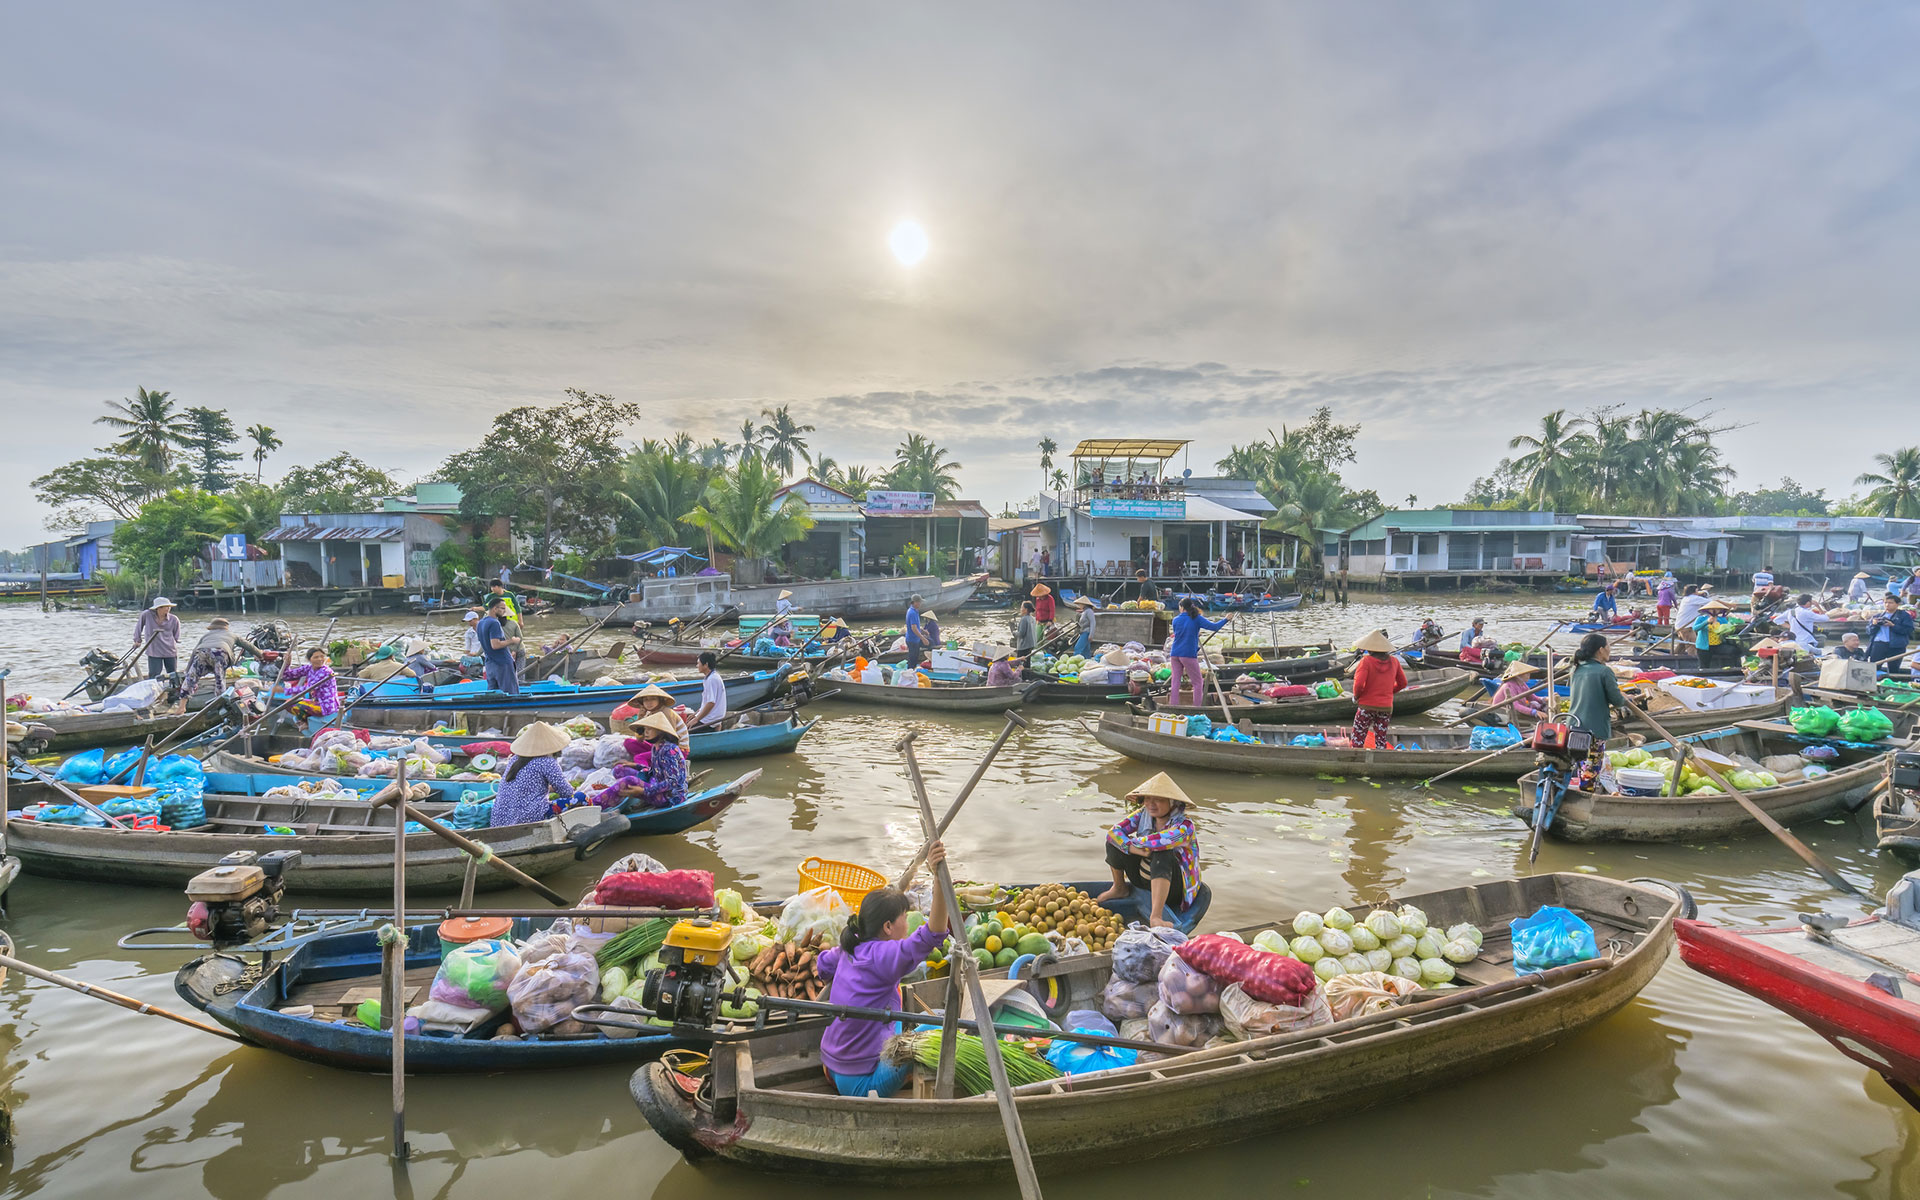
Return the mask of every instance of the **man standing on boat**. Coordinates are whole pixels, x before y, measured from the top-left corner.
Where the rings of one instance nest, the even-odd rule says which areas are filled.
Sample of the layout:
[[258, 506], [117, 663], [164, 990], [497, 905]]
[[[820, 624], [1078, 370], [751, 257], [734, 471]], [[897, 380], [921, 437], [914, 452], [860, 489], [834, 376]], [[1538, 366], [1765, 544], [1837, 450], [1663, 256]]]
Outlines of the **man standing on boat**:
[[689, 726], [689, 730], [717, 729], [727, 716], [727, 698], [724, 680], [719, 674], [717, 668], [718, 656], [712, 651], [703, 651], [698, 658], [698, 670], [703, 678], [701, 704]]
[[136, 648], [144, 648], [148, 663], [148, 678], [155, 678], [178, 669], [178, 642], [183, 628], [174, 610], [174, 604], [168, 597], [160, 596], [140, 615], [133, 637]]
[[1145, 569], [1136, 570], [1135, 600], [1159, 602], [1160, 597], [1160, 589], [1151, 582]]
[[482, 651], [485, 678], [489, 688], [510, 695], [519, 694], [519, 684], [513, 651], [520, 643], [520, 637], [506, 630], [507, 599], [499, 596], [490, 603], [487, 616], [479, 622], [476, 632]]
[[904, 638], [906, 645], [906, 665], [909, 669], [917, 670], [921, 664], [925, 642], [925, 633], [922, 626], [919, 606], [922, 602], [922, 596], [913, 593], [910, 597], [905, 617]]
[[484, 666], [483, 646], [478, 635], [478, 625], [482, 618], [482, 613], [477, 610], [468, 610], [464, 616], [465, 629], [462, 656], [460, 662], [461, 669], [470, 679], [474, 672], [483, 670]]

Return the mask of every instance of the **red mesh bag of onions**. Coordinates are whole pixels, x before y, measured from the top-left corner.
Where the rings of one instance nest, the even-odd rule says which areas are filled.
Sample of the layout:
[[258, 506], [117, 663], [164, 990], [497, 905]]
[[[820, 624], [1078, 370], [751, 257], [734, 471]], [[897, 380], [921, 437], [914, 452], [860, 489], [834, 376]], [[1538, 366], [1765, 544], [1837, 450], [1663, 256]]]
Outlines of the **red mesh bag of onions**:
[[1173, 952], [1189, 965], [1213, 978], [1221, 985], [1237, 982], [1249, 996], [1274, 1004], [1297, 1005], [1318, 987], [1318, 979], [1310, 967], [1293, 958], [1266, 952], [1232, 938], [1211, 934], [1189, 940], [1173, 948]]

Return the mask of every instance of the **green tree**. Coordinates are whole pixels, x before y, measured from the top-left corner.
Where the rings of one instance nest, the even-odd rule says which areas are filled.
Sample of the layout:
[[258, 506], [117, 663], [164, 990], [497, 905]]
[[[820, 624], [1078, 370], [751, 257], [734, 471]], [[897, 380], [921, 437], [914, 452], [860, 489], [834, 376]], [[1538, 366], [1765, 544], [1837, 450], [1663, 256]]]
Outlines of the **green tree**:
[[887, 480], [889, 487], [896, 490], [926, 492], [934, 495], [937, 500], [952, 500], [958, 493], [958, 472], [963, 465], [948, 459], [948, 452], [920, 434], [912, 434], [896, 449], [894, 465], [888, 473]]
[[192, 434], [192, 426], [175, 408], [168, 392], [150, 390], [140, 387], [135, 398], [108, 403], [108, 413], [94, 422], [119, 431], [119, 435], [108, 452], [139, 460], [145, 472], [152, 477], [164, 476], [172, 466], [174, 450]]
[[694, 458], [679, 452], [677, 446], [648, 440], [626, 457], [621, 483], [615, 495], [626, 511], [621, 520], [621, 528], [636, 535], [649, 548], [666, 545], [691, 545], [693, 529], [684, 516], [698, 505], [713, 473]]
[[273, 428], [262, 424], [256, 424], [248, 427], [245, 432], [246, 436], [253, 441], [254, 445], [251, 456], [256, 463], [256, 482], [263, 482], [264, 459], [274, 451], [282, 448], [283, 443]]
[[209, 540], [215, 540], [227, 533], [245, 533], [250, 544], [263, 544], [264, 536], [278, 526], [284, 507], [283, 496], [279, 489], [249, 481], [241, 480], [225, 493], [220, 495], [214, 513], [214, 523]]
[[284, 511], [298, 513], [352, 513], [369, 511], [387, 497], [402, 493], [401, 484], [389, 473], [369, 465], [350, 453], [344, 451], [318, 463], [298, 466], [288, 471], [279, 484]]
[[857, 500], [864, 500], [869, 490], [882, 482], [882, 474], [862, 464], [853, 464], [837, 472], [834, 479], [823, 481]]
[[194, 487], [177, 488], [146, 503], [133, 519], [116, 529], [113, 540], [117, 559], [145, 576], [156, 579], [163, 590], [192, 576], [186, 565], [195, 556], [206, 552], [208, 543], [218, 536], [220, 498]]
[[1065, 491], [1069, 479], [1064, 469], [1054, 468], [1051, 475], [1051, 483], [1056, 492]]
[[234, 478], [228, 468], [241, 460], [242, 455], [230, 449], [239, 436], [226, 410], [197, 406], [187, 408], [184, 415], [190, 431], [181, 441], [181, 446], [195, 460], [198, 485], [204, 491], [221, 492], [231, 486]]
[[1037, 444], [1042, 472], [1042, 484], [1044, 490], [1053, 474], [1054, 456], [1058, 450], [1058, 444], [1050, 437], [1043, 437]]
[[1580, 452], [1584, 446], [1581, 431], [1587, 424], [1583, 418], [1568, 419], [1565, 409], [1559, 409], [1543, 416], [1539, 433], [1515, 435], [1509, 442], [1509, 449], [1523, 449], [1527, 452], [1512, 461], [1510, 470], [1524, 478], [1524, 496], [1541, 509], [1560, 509], [1577, 506], [1580, 496]]
[[744, 419], [740, 431], [740, 440], [731, 447], [733, 453], [740, 458], [759, 455], [761, 448], [760, 443], [761, 433], [750, 418]]
[[534, 534], [538, 560], [551, 561], [562, 542], [579, 550], [596, 552], [612, 544], [615, 520], [623, 507], [617, 500], [626, 457], [620, 442], [626, 427], [640, 420], [639, 406], [569, 387], [566, 402], [551, 407], [521, 406], [499, 413], [482, 444], [447, 459], [439, 474], [464, 489], [463, 513], [470, 517], [489, 512], [508, 516], [517, 530]]
[[1870, 515], [1899, 518], [1920, 518], [1920, 447], [1897, 448], [1892, 454], [1882, 453], [1873, 456], [1879, 471], [1863, 473], [1854, 480], [1856, 485], [1871, 487], [1864, 501]]
[[755, 583], [764, 578], [765, 561], [782, 547], [803, 537], [814, 523], [803, 501], [793, 493], [779, 495], [784, 478], [759, 454], [746, 455], [730, 470], [719, 472], [709, 483], [700, 502], [682, 518], [693, 526], [708, 532], [713, 540], [735, 553], [736, 569], [743, 583]]
[[50, 530], [77, 529], [89, 521], [110, 516], [129, 520], [136, 516], [144, 503], [172, 487], [190, 482], [190, 473], [180, 470], [149, 475], [142, 460], [108, 450], [97, 455], [67, 463], [30, 482], [40, 502], [53, 511], [45, 523]]
[[763, 409], [762, 415], [767, 421], [758, 428], [764, 445], [762, 454], [785, 475], [793, 472], [796, 458], [811, 463], [812, 459], [804, 434], [817, 431], [814, 425], [796, 423], [791, 416], [788, 405], [783, 404], [776, 408]]
[[1720, 507], [1722, 513], [1728, 515], [1756, 515], [1816, 517], [1829, 515], [1830, 504], [1837, 503], [1827, 498], [1824, 488], [1809, 491], [1790, 478], [1783, 477], [1777, 487], [1728, 495]]

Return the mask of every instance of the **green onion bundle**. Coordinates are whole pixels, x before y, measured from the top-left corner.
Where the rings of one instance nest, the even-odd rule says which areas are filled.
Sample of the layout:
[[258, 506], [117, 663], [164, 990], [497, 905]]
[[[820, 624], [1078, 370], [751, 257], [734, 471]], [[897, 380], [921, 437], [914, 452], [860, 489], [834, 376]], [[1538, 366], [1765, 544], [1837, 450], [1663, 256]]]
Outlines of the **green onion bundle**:
[[[983, 1044], [978, 1036], [961, 1032], [956, 1043], [954, 1079], [956, 1095], [970, 1096], [992, 1092], [993, 1085]], [[883, 1054], [885, 1060], [897, 1066], [915, 1062], [929, 1070], [938, 1070], [942, 1034], [937, 1030], [922, 1030], [897, 1035], [889, 1040]], [[1015, 1087], [1056, 1078], [1061, 1074], [1054, 1066], [1019, 1044], [1002, 1041], [999, 1046], [1010, 1086]]]
[[647, 958], [661, 948], [673, 923], [672, 919], [658, 918], [640, 922], [629, 927], [606, 942], [595, 954], [596, 962], [603, 973], [611, 967], [626, 967]]

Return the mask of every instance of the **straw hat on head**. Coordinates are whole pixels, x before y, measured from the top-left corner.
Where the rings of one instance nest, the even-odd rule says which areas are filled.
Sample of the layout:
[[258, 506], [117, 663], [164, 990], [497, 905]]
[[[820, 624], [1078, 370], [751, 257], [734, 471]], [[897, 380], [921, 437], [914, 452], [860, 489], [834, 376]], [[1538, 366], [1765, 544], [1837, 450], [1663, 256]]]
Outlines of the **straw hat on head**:
[[1044, 584], [1037, 584], [1030, 590], [1030, 595], [1035, 596], [1050, 594], [1051, 588]]
[[629, 703], [637, 705], [643, 700], [652, 699], [664, 700], [671, 707], [676, 701], [675, 697], [654, 684], [650, 684], [630, 698]]
[[515, 737], [511, 744], [512, 753], [523, 758], [538, 757], [555, 754], [568, 746], [571, 740], [566, 732], [551, 724], [541, 721], [530, 724]]
[[1715, 586], [1709, 583], [1698, 585], [1697, 591], [1703, 593], [1712, 592]]
[[1102, 662], [1109, 666], [1128, 666], [1131, 661], [1130, 657], [1122, 647], [1115, 645], [1102, 656]]
[[1094, 607], [1094, 601], [1089, 597], [1082, 595], [1075, 598], [1071, 603], [1071, 607]]
[[793, 595], [792, 590], [783, 590], [778, 593], [777, 599], [790, 599]]
[[427, 653], [430, 647], [429, 642], [423, 638], [416, 637], [408, 640], [406, 644], [405, 654], [409, 657]]
[[1732, 611], [1733, 606], [1725, 601], [1717, 598], [1702, 606], [1702, 611]]
[[1868, 579], [1872, 577], [1866, 572], [1858, 572], [1852, 577], [1855, 579]]
[[160, 596], [155, 598], [150, 606], [151, 609], [169, 608], [176, 607], [175, 603], [170, 599], [164, 596]]
[[1183, 806], [1191, 805], [1192, 801], [1187, 795], [1164, 771], [1150, 778], [1127, 793], [1127, 800], [1136, 800], [1151, 797], [1165, 799], [1176, 805]]
[[1540, 673], [1541, 669], [1523, 660], [1517, 660], [1508, 665], [1502, 675], [1502, 679], [1509, 679], [1520, 678], [1532, 674]]
[[652, 712], [629, 723], [629, 728], [637, 732], [644, 729], [650, 729], [660, 732], [668, 738], [677, 741], [678, 732], [673, 723], [664, 713]]
[[1363, 636], [1354, 643], [1354, 649], [1361, 651], [1391, 653], [1395, 648], [1393, 644], [1382, 630], [1374, 630]]

